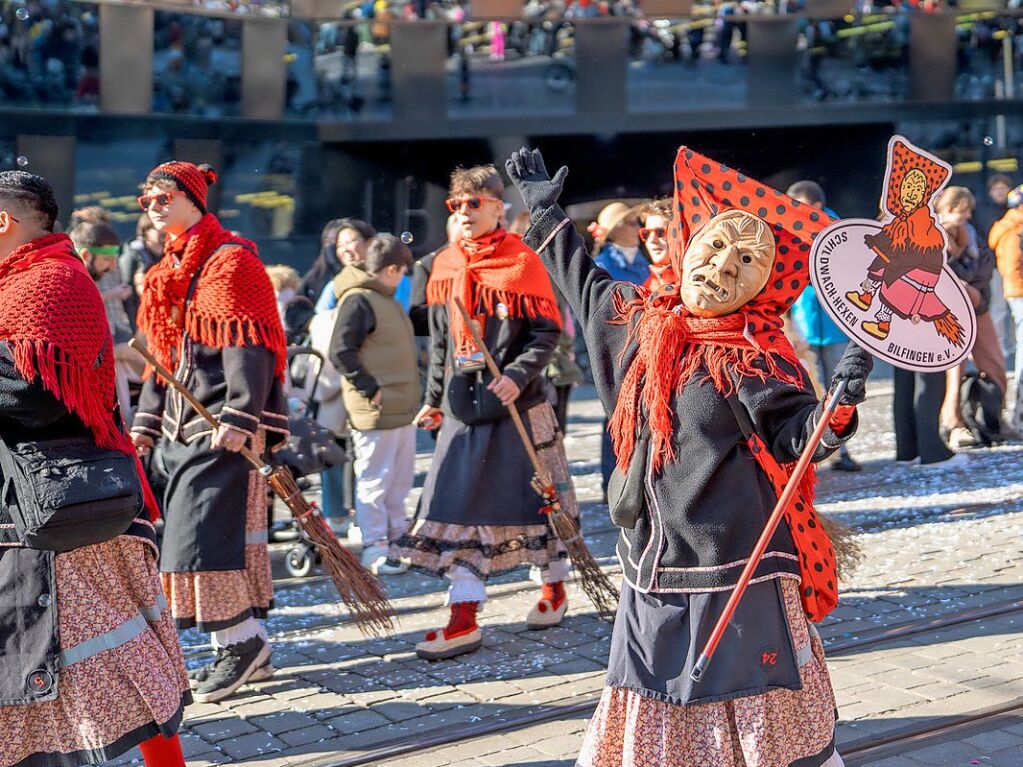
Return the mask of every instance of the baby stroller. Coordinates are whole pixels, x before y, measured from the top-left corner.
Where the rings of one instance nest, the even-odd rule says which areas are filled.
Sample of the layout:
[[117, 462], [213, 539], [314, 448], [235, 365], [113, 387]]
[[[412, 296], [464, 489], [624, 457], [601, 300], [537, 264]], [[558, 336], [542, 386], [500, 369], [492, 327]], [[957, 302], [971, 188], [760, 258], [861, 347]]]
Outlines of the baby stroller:
[[[311, 485], [306, 478], [327, 468], [345, 465], [349, 460], [345, 451], [337, 441], [335, 434], [315, 421], [317, 404], [315, 397], [318, 377], [324, 361], [323, 355], [317, 350], [305, 346], [288, 348], [288, 366], [291, 383], [289, 394], [289, 437], [285, 444], [274, 453], [274, 462], [289, 468], [303, 490]], [[287, 573], [293, 577], [307, 577], [319, 558], [314, 546], [302, 533], [295, 520], [279, 523], [272, 522], [272, 509], [268, 523], [271, 538], [281, 539], [283, 532], [298, 533], [298, 540], [286, 553], [284, 562]]]

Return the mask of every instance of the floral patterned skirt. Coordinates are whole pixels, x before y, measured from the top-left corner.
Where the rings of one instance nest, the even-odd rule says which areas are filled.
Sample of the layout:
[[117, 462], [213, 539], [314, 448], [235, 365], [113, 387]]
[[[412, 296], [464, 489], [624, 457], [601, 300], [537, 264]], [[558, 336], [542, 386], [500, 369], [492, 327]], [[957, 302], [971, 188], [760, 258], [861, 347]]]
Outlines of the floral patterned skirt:
[[[820, 638], [809, 627], [800, 602], [797, 582], [785, 579], [781, 586], [793, 644], [798, 655], [810, 646], [810, 659], [799, 668], [802, 690], [774, 689], [764, 693], [719, 702], [681, 706], [669, 703], [629, 689], [606, 687], [590, 724], [577, 763], [579, 767], [823, 767], [833, 758], [836, 715], [835, 700]], [[727, 658], [717, 658], [718, 663], [727, 662]]]
[[14, 706], [0, 706], [0, 767], [74, 767], [109, 760], [156, 735], [175, 735], [191, 695], [177, 634], [167, 610], [156, 567], [157, 553], [154, 545], [140, 538], [125, 535], [107, 542], [73, 550], [56, 556], [56, 572], [59, 642], [62, 653], [70, 650], [85, 656], [60, 669], [57, 700]]
[[[486, 467], [482, 461], [468, 461], [453, 470], [450, 482], [458, 487], [439, 488], [432, 500], [436, 507], [442, 507], [443, 520], [432, 520], [429, 512], [414, 522], [409, 532], [392, 545], [392, 555], [408, 560], [413, 567], [441, 576], [458, 566], [465, 568], [485, 582], [488, 577], [526, 565], [546, 569], [553, 560], [568, 559], [567, 551], [539, 512], [539, 500], [518, 523], [501, 524], [473, 523], [474, 517], [484, 514], [488, 497], [521, 499], [528, 494], [537, 498], [528, 485], [528, 471], [520, 487], [490, 487], [486, 493], [471, 493], [472, 486], [485, 485]], [[553, 480], [562, 508], [577, 518], [579, 513], [562, 439], [553, 408], [545, 401], [524, 414], [539, 460]], [[440, 494], [449, 492], [460, 499], [457, 504], [462, 511], [457, 522], [449, 519], [451, 504], [438, 502]], [[500, 448], [525, 457], [525, 451], [515, 434]], [[434, 461], [444, 461], [440, 442]], [[470, 475], [459, 481], [457, 474], [460, 469]]]
[[195, 628], [205, 633], [227, 629], [251, 617], [265, 619], [273, 605], [273, 586], [267, 542], [267, 481], [257, 470], [249, 473], [246, 519], [245, 569], [239, 570], [176, 572], [160, 573], [176, 626], [180, 629]]

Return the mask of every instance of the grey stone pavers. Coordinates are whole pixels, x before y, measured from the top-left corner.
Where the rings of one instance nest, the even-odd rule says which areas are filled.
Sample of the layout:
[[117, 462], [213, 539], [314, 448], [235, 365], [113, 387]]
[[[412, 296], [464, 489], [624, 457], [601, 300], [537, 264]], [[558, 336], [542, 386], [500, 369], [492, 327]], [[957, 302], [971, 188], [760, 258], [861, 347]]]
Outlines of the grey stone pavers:
[[[425, 630], [445, 625], [444, 582], [414, 572], [384, 579], [402, 617], [395, 637], [367, 640], [348, 621], [328, 583], [312, 580], [277, 590], [278, 605], [267, 624], [274, 640], [275, 678], [243, 688], [243, 694], [220, 704], [193, 705], [186, 710], [185, 743], [196, 764], [256, 762], [267, 767], [322, 761], [332, 755], [351, 754], [421, 733], [447, 732], [527, 711], [594, 699], [601, 689], [612, 626], [596, 618], [577, 585], [569, 584], [570, 613], [561, 627], [547, 632], [526, 632], [523, 620], [537, 589], [522, 570], [493, 579], [482, 620], [485, 648], [475, 656], [433, 664], [416, 659], [413, 647]], [[863, 532], [858, 538], [867, 556], [857, 572], [843, 580], [840, 606], [819, 628], [828, 645], [871, 634], [893, 624], [1023, 598], [1023, 554], [1019, 542], [1023, 518], [1023, 449], [1013, 445], [977, 452], [969, 471], [956, 474], [927, 472], [891, 464], [890, 402], [874, 390], [863, 409], [861, 433], [851, 445], [854, 455], [868, 464], [861, 475], [838, 475], [822, 469], [818, 508]], [[1007, 617], [956, 627], [834, 657], [830, 662], [842, 717], [840, 736], [846, 741], [885, 732], [908, 721], [953, 714], [1023, 694], [1023, 656], [1019, 639], [1023, 617]], [[433, 752], [419, 767], [500, 764], [571, 764], [572, 740], [580, 738], [586, 719], [576, 717], [453, 747], [445, 762]], [[599, 425], [571, 422], [567, 446], [583, 511], [583, 526], [595, 554], [616, 578], [618, 570], [611, 559], [615, 537], [604, 508], [593, 504], [599, 493]], [[191, 665], [207, 662], [206, 637], [187, 631], [181, 636]], [[600, 406], [580, 392], [573, 398], [572, 413], [598, 419]], [[500, 753], [504, 748], [524, 748], [512, 762], [478, 761], [479, 755]], [[944, 513], [976, 502], [994, 504], [976, 513]], [[916, 767], [924, 762], [899, 755], [889, 767]], [[420, 454], [416, 469], [424, 472], [430, 457]], [[1008, 759], [1018, 744], [1009, 743], [999, 758]], [[1023, 732], [1004, 727], [1004, 735], [1023, 738]]]

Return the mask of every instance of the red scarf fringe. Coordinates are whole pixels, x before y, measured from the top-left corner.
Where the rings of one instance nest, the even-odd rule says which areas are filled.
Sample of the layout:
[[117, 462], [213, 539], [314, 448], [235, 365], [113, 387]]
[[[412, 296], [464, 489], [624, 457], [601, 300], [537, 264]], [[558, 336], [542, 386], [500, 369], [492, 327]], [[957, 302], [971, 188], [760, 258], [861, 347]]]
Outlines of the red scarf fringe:
[[[101, 299], [83, 264], [75, 255], [70, 240], [62, 233], [40, 238], [14, 251], [0, 266], [0, 282], [18, 281], [8, 295], [4, 295], [8, 310], [17, 314], [0, 319], [0, 338], [6, 342], [12, 353], [16, 370], [30, 384], [37, 380], [89, 429], [99, 447], [122, 452], [134, 458], [142, 486], [144, 502], [152, 520], [159, 518], [158, 506], [131, 440], [114, 418], [115, 397], [113, 344]], [[103, 356], [97, 367], [94, 356], [101, 348]]]
[[461, 353], [472, 348], [473, 344], [460, 312], [451, 303], [454, 297], [459, 297], [484, 331], [486, 317], [495, 315], [498, 304], [504, 304], [510, 318], [543, 317], [561, 326], [561, 313], [548, 275], [538, 255], [522, 242], [520, 238], [499, 229], [475, 240], [462, 241], [448, 246], [438, 255], [426, 291], [427, 302], [432, 305], [449, 304], [449, 323], [456, 353]]
[[[148, 272], [138, 314], [139, 327], [146, 336], [149, 347], [163, 366], [173, 369], [176, 363], [175, 357], [184, 333], [203, 345], [221, 349], [229, 346], [258, 345], [266, 347], [275, 353], [275, 373], [282, 381], [286, 364], [286, 339], [271, 285], [262, 264], [254, 254], [255, 246], [235, 239], [212, 214], [206, 214], [189, 232], [169, 245], [162, 260]], [[189, 285], [198, 269], [203, 270], [192, 300], [185, 305]], [[226, 244], [223, 255], [218, 254], [214, 263], [207, 263], [213, 253]]]

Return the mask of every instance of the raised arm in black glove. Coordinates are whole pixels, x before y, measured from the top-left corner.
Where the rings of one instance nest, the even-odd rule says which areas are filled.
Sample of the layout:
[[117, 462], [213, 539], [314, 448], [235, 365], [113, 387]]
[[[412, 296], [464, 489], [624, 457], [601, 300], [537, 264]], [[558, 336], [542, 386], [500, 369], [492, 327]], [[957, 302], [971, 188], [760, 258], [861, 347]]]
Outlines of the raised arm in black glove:
[[518, 190], [526, 207], [530, 212], [531, 220], [536, 221], [545, 210], [556, 204], [568, 173], [568, 167], [562, 166], [552, 179], [546, 169], [540, 151], [523, 148], [512, 154], [505, 164], [506, 172]]
[[847, 380], [846, 388], [839, 402], [842, 405], [858, 405], [866, 399], [866, 381], [873, 368], [873, 357], [869, 352], [861, 347], [854, 341], [850, 341], [836, 367], [831, 383], [832, 389], [842, 380]]

